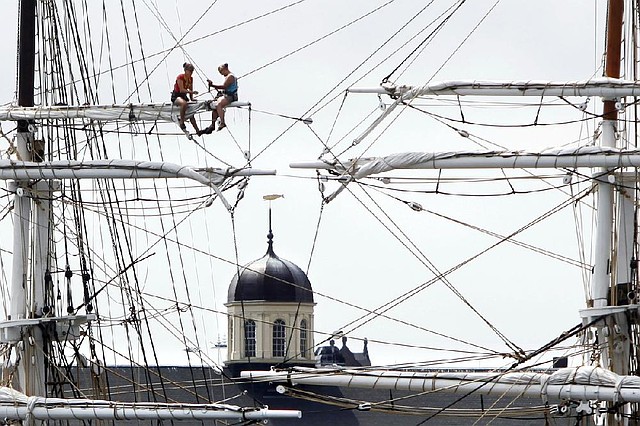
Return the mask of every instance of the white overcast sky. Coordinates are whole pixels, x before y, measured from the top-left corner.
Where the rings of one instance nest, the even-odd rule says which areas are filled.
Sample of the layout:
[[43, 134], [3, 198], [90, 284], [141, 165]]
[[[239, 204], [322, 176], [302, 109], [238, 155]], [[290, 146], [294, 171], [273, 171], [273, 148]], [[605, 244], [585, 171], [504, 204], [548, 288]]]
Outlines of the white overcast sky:
[[[217, 157], [235, 166], [243, 165], [242, 151], [250, 149], [254, 156], [266, 148], [253, 162], [253, 167], [278, 170], [278, 177], [254, 177], [235, 215], [239, 259], [242, 264], [262, 256], [266, 250], [267, 206], [261, 195], [275, 193], [286, 197], [273, 203], [275, 252], [306, 270], [310, 261], [309, 277], [316, 292], [316, 330], [324, 334], [342, 328], [362, 313], [319, 294], [372, 310], [434, 276], [405, 246], [412, 242], [442, 272], [495, 243], [495, 239], [426, 213], [419, 213], [376, 193], [376, 200], [393, 221], [383, 215], [355, 184], [325, 207], [313, 254], [310, 259], [321, 204], [314, 172], [288, 169], [289, 162], [316, 160], [324, 149], [318, 138], [326, 140], [340, 108], [343, 90], [350, 85], [377, 86], [431, 29], [401, 48], [402, 44], [455, 2], [451, 0], [437, 0], [359, 69], [349, 74], [430, 2], [398, 0], [349, 27], [275, 63], [280, 58], [386, 3], [380, 0], [307, 0], [276, 14], [221, 32], [216, 32], [290, 3], [286, 1], [219, 0], [215, 2], [172, 0], [135, 1], [152, 93], [143, 92], [142, 101], [164, 102], [187, 54], [196, 67], [196, 89], [203, 89], [205, 78], [221, 81], [215, 67], [225, 61], [240, 79], [240, 99], [252, 102], [251, 134], [247, 112], [229, 111], [228, 123], [235, 140], [226, 131], [205, 138], [205, 146]], [[582, 80], [601, 73], [602, 2], [577, 0], [499, 1], [469, 0], [399, 78], [396, 83], [415, 85], [451, 79]], [[580, 321], [577, 310], [585, 305], [581, 270], [511, 245], [504, 245], [449, 276], [449, 281], [496, 327], [524, 349], [534, 349]], [[547, 191], [538, 195], [487, 198], [397, 194], [400, 198], [419, 202], [427, 209], [507, 235], [561, 202], [566, 196]], [[398, 320], [499, 350], [506, 350], [492, 333], [440, 282], [387, 313]], [[447, 127], [417, 112], [405, 111], [378, 140], [367, 140], [345, 156], [380, 155], [406, 151], [448, 151], [480, 148]], [[464, 126], [469, 132], [511, 149], [538, 149], [567, 144], [593, 130], [575, 126], [504, 129]], [[569, 208], [522, 234], [522, 240], [576, 259], [578, 254], [573, 212]], [[351, 332], [349, 336], [409, 345], [442, 347], [448, 344], [428, 333], [390, 320], [377, 319]], [[4, 1], [2, 35], [1, 104], [14, 100], [16, 16], [17, 1]], [[231, 261], [235, 259], [231, 220], [218, 201], [208, 212], [205, 249]], [[198, 289], [209, 307], [223, 311], [227, 288], [236, 269], [223, 262], [214, 262], [199, 277]], [[336, 142], [379, 104], [375, 95], [348, 95], [330, 141]], [[162, 141], [163, 160], [200, 166], [224, 166], [179, 136], [167, 136]], [[438, 353], [374, 343], [369, 346], [374, 364], [447, 357]], [[464, 111], [468, 120], [508, 123], [531, 123], [531, 110], [493, 110], [488, 113], [471, 106]], [[117, 66], [127, 59], [118, 1], [108, 1], [111, 47]], [[294, 122], [258, 111], [301, 117], [330, 91], [334, 101], [313, 116], [312, 132], [300, 123], [279, 137]], [[135, 85], [131, 75], [117, 79], [116, 102], [126, 102]], [[227, 331], [223, 316], [217, 316], [207, 331], [210, 342]], [[123, 149], [123, 158], [136, 158], [148, 152], [134, 141]], [[92, 16], [94, 50], [98, 51], [103, 16]], [[171, 47], [184, 35], [184, 42], [203, 38], [169, 54], [153, 55]], [[394, 223], [410, 238], [401, 243], [388, 232]], [[111, 83], [100, 85], [104, 102], [112, 103]], [[131, 9], [127, 9], [130, 37], [138, 40]], [[190, 233], [202, 233], [202, 224], [191, 224]], [[545, 110], [541, 120], [554, 121], [551, 111]], [[165, 24], [149, 11], [155, 4]], [[140, 58], [140, 47], [132, 44], [133, 58]], [[158, 280], [145, 289], [160, 292]], [[337, 151], [346, 148], [354, 135], [349, 135]], [[454, 187], [463, 193], [477, 188]], [[2, 123], [3, 130], [12, 129], [12, 123]], [[360, 343], [352, 342], [352, 349], [360, 350]], [[457, 115], [444, 107], [437, 111]], [[8, 147], [0, 140], [0, 151]]]

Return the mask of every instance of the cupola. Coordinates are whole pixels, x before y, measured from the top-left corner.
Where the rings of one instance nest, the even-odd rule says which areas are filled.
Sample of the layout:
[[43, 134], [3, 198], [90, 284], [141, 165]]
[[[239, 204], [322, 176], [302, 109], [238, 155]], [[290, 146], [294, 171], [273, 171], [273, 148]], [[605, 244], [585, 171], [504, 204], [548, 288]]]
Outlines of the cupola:
[[268, 247], [264, 256], [241, 267], [231, 281], [228, 292], [228, 300], [226, 304], [228, 317], [228, 355], [226, 365], [235, 373], [247, 369], [257, 369], [268, 368], [275, 365], [299, 365], [310, 366], [314, 365], [313, 341], [314, 319], [314, 303], [312, 286], [306, 274], [295, 264], [276, 255], [273, 246], [273, 233], [271, 229], [271, 209], [269, 209], [269, 220]]

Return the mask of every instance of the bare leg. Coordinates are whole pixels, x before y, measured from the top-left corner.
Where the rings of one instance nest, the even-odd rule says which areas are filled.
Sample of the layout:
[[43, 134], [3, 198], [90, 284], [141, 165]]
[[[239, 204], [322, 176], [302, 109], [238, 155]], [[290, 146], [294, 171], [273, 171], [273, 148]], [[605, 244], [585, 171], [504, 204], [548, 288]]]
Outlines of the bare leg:
[[179, 115], [179, 124], [181, 128], [184, 126], [185, 116], [187, 105], [187, 101], [181, 98], [177, 98], [175, 101], [175, 105], [176, 105], [180, 108]]
[[220, 124], [218, 128], [219, 131], [225, 127], [226, 127], [225, 118], [224, 119], [225, 112], [225, 108], [229, 103], [229, 99], [228, 101], [227, 97], [223, 97], [218, 103], [216, 109], [218, 116], [219, 114], [220, 120]]
[[201, 133], [197, 125], [197, 123], [195, 117], [191, 117], [190, 120], [190, 122], [192, 125], [197, 134], [200, 135]]

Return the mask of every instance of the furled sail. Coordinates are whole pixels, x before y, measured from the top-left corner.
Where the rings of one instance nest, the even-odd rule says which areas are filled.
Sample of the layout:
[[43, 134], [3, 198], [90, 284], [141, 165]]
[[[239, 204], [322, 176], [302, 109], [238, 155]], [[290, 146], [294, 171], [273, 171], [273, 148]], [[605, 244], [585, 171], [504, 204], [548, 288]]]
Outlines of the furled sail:
[[77, 161], [63, 160], [47, 162], [29, 162], [9, 160], [0, 160], [0, 179], [13, 179], [17, 180], [34, 179], [71, 179], [94, 178], [188, 178], [212, 188], [228, 210], [232, 208], [224, 197], [214, 179], [205, 176], [189, 167], [165, 162], [151, 162], [128, 160], [107, 160]]
[[174, 404], [145, 402], [141, 403], [126, 403], [100, 400], [29, 397], [8, 387], [0, 387], [0, 414], [4, 419], [15, 420], [89, 420], [93, 419], [112, 420], [222, 420], [257, 421], [278, 418], [302, 418], [301, 412], [294, 410], [271, 410], [267, 408], [247, 408], [226, 404]]
[[[134, 121], [176, 121], [180, 109], [171, 103], [148, 103], [150, 104], [98, 105], [66, 106], [50, 106], [20, 107], [15, 105], [0, 107], [0, 121], [17, 120], [73, 119], [89, 119], [103, 121], [115, 121], [119, 120]], [[186, 112], [187, 118], [203, 112], [215, 110], [218, 101], [190, 102]], [[250, 106], [250, 102], [238, 101], [230, 103], [227, 107], [241, 107]]]
[[232, 208], [222, 194], [218, 186], [222, 184], [226, 178], [233, 176], [274, 175], [276, 170], [243, 169], [228, 169], [210, 168], [197, 171], [190, 167], [166, 162], [155, 162], [113, 159], [111, 160], [102, 160], [80, 161], [62, 160], [47, 162], [31, 162], [8, 160], [0, 160], [0, 179], [24, 180], [29, 179], [77, 179], [116, 178], [120, 179], [169, 178], [183, 178], [190, 179], [212, 188], [228, 210]]
[[633, 150], [594, 146], [585, 146], [576, 148], [564, 149], [554, 149], [537, 152], [513, 151], [466, 151], [430, 153], [426, 152], [415, 152], [399, 153], [381, 157], [358, 158], [341, 161], [316, 161], [291, 163], [289, 167], [333, 170], [345, 178], [341, 187], [328, 197], [326, 201], [331, 201], [343, 190], [345, 185], [351, 181], [377, 174], [398, 169], [454, 169], [509, 168], [563, 168], [596, 167], [612, 168], [625, 167], [640, 167], [640, 150]]
[[379, 87], [371, 88], [349, 88], [348, 91], [354, 93], [370, 93], [389, 94], [405, 101], [421, 96], [428, 96], [457, 95], [461, 96], [472, 95], [499, 96], [594, 96], [609, 98], [629, 96], [636, 96], [640, 94], [640, 84], [636, 81], [601, 77], [592, 79], [560, 82], [537, 80], [512, 80], [508, 81], [496, 80], [453, 80], [437, 82], [432, 82], [419, 86], [397, 86], [386, 83]]
[[355, 179], [363, 178], [372, 175], [398, 169], [468, 169], [491, 168], [556, 168], [601, 167], [613, 168], [618, 167], [640, 167], [640, 150], [632, 150], [591, 146], [577, 148], [563, 149], [554, 149], [537, 152], [515, 151], [474, 151], [438, 152], [434, 153], [424, 152], [410, 152], [393, 154], [386, 156], [351, 159], [342, 161], [320, 161], [291, 163], [289, 167], [298, 168], [327, 169], [350, 175]]
[[277, 382], [284, 382], [294, 385], [298, 384], [353, 387], [359, 388], [404, 390], [420, 392], [437, 391], [457, 393], [476, 392], [487, 395], [510, 396], [516, 397], [523, 396], [539, 397], [545, 402], [567, 400], [600, 400], [616, 402], [640, 402], [640, 378], [635, 376], [622, 376], [600, 367], [584, 366], [575, 368], [562, 368], [552, 373], [524, 372], [464, 373], [450, 372], [392, 370], [311, 369], [298, 367], [283, 371], [248, 371], [242, 373], [242, 377]]
[[509, 96], [513, 97], [534, 96], [559, 96], [566, 97], [577, 96], [582, 97], [599, 96], [607, 99], [622, 98], [626, 96], [638, 96], [640, 92], [640, 84], [636, 81], [630, 81], [612, 78], [603, 77], [588, 80], [560, 82], [529, 80], [531, 81], [493, 81], [471, 80], [458, 80], [439, 82], [431, 82], [421, 86], [398, 86], [387, 84], [372, 88], [350, 88], [347, 92], [356, 93], [368, 93], [387, 94], [394, 98], [394, 102], [381, 113], [362, 134], [354, 139], [353, 144], [358, 144], [367, 136], [387, 117], [394, 111], [397, 106], [407, 103], [424, 96]]
[[184, 178], [191, 179], [206, 186], [219, 185], [229, 176], [274, 175], [276, 170], [265, 170], [248, 168], [244, 169], [229, 168], [227, 169], [215, 168], [195, 169], [191, 167], [167, 162], [159, 162], [113, 159], [108, 160], [89, 160], [83, 161], [61, 160], [46, 162], [32, 162], [9, 160], [0, 160], [0, 179], [14, 179], [18, 180], [31, 179], [71, 179], [94, 178], [133, 178], [137, 179], [146, 178]]

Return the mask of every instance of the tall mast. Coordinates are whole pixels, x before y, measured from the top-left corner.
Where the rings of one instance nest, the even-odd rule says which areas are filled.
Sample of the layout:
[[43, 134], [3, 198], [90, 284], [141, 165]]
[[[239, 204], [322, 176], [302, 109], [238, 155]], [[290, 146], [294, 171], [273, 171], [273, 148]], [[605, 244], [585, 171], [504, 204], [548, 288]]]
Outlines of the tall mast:
[[[614, 222], [613, 210], [614, 206], [614, 190], [618, 180], [622, 179], [622, 174], [614, 175], [609, 168], [601, 168], [598, 174], [597, 185], [598, 198], [597, 207], [597, 224], [593, 286], [593, 308], [606, 316], [604, 321], [598, 323], [597, 335], [600, 346], [602, 366], [619, 374], [629, 374], [629, 343], [627, 316], [614, 313], [613, 307], [607, 308], [608, 305], [618, 305], [622, 302], [617, 300], [617, 288], [618, 274], [614, 274], [616, 283], [612, 278], [612, 263], [615, 258], [612, 253]], [[606, 36], [605, 77], [620, 79], [622, 30], [624, 11], [624, 0], [609, 0]], [[616, 147], [616, 135], [618, 124], [618, 99], [605, 98], [603, 106], [602, 147]], [[618, 419], [612, 414], [608, 414], [606, 421], [608, 425], [623, 425], [628, 424], [626, 419]], [[630, 411], [628, 403], [625, 408], [626, 413]], [[627, 240], [622, 235], [618, 240]], [[627, 230], [623, 227], [617, 230]], [[616, 260], [624, 262], [621, 258]], [[627, 266], [630, 260], [626, 260]]]
[[[593, 298], [595, 307], [606, 306], [610, 285], [611, 239], [613, 219], [612, 215], [613, 195], [614, 187], [607, 179], [609, 170], [602, 168], [602, 178], [598, 183], [598, 232], [596, 238], [596, 255], [594, 273], [594, 283]], [[624, 7], [623, 0], [608, 0], [608, 15], [606, 45], [605, 71], [606, 77], [615, 78], [620, 78], [620, 65], [622, 28]], [[616, 105], [616, 99], [605, 99], [603, 107], [603, 122], [602, 145], [606, 147], [616, 147], [617, 120], [618, 116]]]
[[[596, 240], [593, 295], [594, 307], [608, 306], [607, 297], [609, 293], [610, 280], [611, 244], [613, 213], [613, 197], [614, 187], [608, 180], [608, 169], [604, 168], [601, 171], [601, 178], [598, 182], [598, 224]], [[623, 13], [624, 9], [623, 0], [609, 0], [609, 13], [608, 13], [605, 68], [606, 77], [620, 78], [620, 59]], [[603, 122], [602, 145], [606, 147], [615, 147], [616, 143], [617, 117], [616, 99], [605, 99], [603, 109]]]
[[[34, 82], [35, 60], [35, 22], [36, 0], [20, 0], [20, 25], [18, 39], [19, 46], [18, 57], [18, 102], [19, 106], [34, 106]], [[19, 120], [19, 130], [26, 131], [28, 123]]]
[[[32, 207], [32, 192], [36, 188], [30, 188], [29, 181], [13, 181], [9, 188], [15, 192], [14, 205], [14, 230], [10, 320], [17, 321], [32, 318], [36, 315], [35, 309], [42, 309], [42, 289], [37, 290], [43, 283], [44, 271], [31, 275], [29, 265], [31, 230], [30, 222]], [[18, 383], [13, 384], [28, 395], [44, 395], [46, 391], [42, 334], [38, 326], [27, 329], [16, 328], [6, 329], [8, 340], [16, 342], [16, 356]], [[20, 27], [18, 37], [18, 105], [27, 107], [34, 106], [35, 40], [36, 0], [20, 0]], [[17, 141], [17, 151], [19, 159], [31, 162], [34, 143], [33, 127], [28, 120], [19, 120], [18, 124]], [[47, 243], [41, 240], [47, 237], [43, 233], [39, 233], [35, 257], [37, 266], [42, 269], [44, 263], [38, 255], [46, 257]], [[48, 220], [48, 206], [36, 205], [36, 221]], [[39, 228], [44, 225], [40, 223]]]

